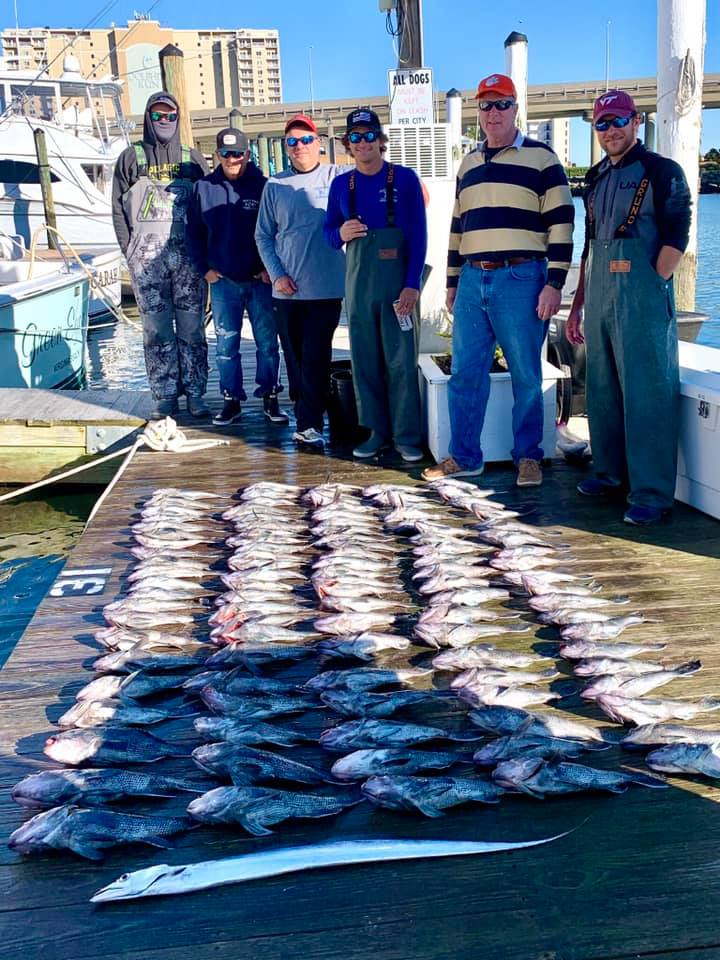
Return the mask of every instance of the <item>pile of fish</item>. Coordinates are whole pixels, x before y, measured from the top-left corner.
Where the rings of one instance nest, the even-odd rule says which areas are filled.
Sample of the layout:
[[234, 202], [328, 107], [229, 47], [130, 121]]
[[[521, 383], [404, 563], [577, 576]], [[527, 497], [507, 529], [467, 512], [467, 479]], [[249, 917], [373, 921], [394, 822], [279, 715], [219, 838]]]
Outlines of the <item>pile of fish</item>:
[[[630, 786], [665, 787], [665, 779], [632, 769], [611, 769], [582, 762], [609, 749], [617, 738], [587, 719], [570, 716], [586, 699], [614, 722], [637, 725], [620, 742], [627, 750], [651, 750], [646, 759], [652, 770], [720, 777], [720, 733], [675, 724], [719, 707], [720, 700], [663, 700], [645, 695], [672, 681], [694, 676], [701, 663], [666, 664], [634, 658], [664, 649], [665, 644], [627, 641], [624, 632], [648, 619], [628, 608], [629, 598], [606, 596], [578, 567], [556, 529], [532, 525], [532, 504], [513, 511], [473, 484], [444, 479], [420, 488], [380, 483], [365, 489], [329, 482], [308, 489], [269, 481], [249, 485], [233, 499], [199, 491], [161, 489], [145, 502], [132, 529], [134, 565], [122, 597], [103, 608], [106, 625], [95, 634], [105, 652], [92, 664], [97, 676], [82, 688], [44, 747], [46, 755], [63, 766], [27, 776], [12, 790], [15, 801], [40, 812], [13, 833], [9, 845], [23, 853], [55, 846], [97, 859], [109, 845], [140, 840], [157, 845], [199, 823], [236, 825], [259, 837], [286, 819], [332, 816], [363, 803], [435, 817], [462, 803], [496, 803], [510, 793], [539, 798], [583, 790], [622, 792]], [[108, 804], [135, 798], [183, 798], [181, 816], [148, 817], [106, 809]], [[532, 617], [560, 632], [553, 656], [538, 654]], [[138, 772], [138, 765], [168, 760], [170, 775]], [[145, 728], [168, 724], [182, 736], [157, 737]], [[576, 677], [586, 684], [578, 700]]]

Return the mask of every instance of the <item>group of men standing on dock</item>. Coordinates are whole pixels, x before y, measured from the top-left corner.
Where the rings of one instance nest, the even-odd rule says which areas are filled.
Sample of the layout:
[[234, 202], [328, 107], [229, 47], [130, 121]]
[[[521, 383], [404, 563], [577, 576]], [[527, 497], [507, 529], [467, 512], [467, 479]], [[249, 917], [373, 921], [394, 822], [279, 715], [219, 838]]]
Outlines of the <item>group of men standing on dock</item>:
[[[271, 422], [289, 422], [279, 403], [279, 337], [285, 357], [299, 443], [322, 448], [333, 336], [345, 299], [359, 421], [372, 432], [353, 452], [359, 458], [373, 458], [392, 445], [407, 463], [424, 459], [417, 375], [418, 309], [427, 242], [424, 190], [413, 170], [384, 160], [387, 140], [376, 113], [363, 107], [349, 113], [343, 142], [355, 163], [351, 170], [320, 162], [320, 139], [313, 118], [298, 114], [287, 123], [284, 140], [291, 167], [267, 180], [251, 160], [247, 135], [230, 127], [217, 134], [217, 168], [208, 175], [202, 157], [179, 143], [177, 103], [162, 92], [148, 100], [144, 139], [121, 155], [115, 177], [115, 222], [143, 319], [146, 365], [159, 416], [173, 415], [184, 392], [191, 416], [206, 417], [207, 354], [204, 311], [208, 283], [217, 336], [217, 359], [225, 404], [213, 422], [226, 425], [238, 420], [244, 398], [240, 348], [243, 315], [247, 309], [257, 349], [256, 391]], [[679, 378], [672, 277], [689, 239], [690, 194], [680, 166], [645, 149], [636, 139], [640, 118], [628, 93], [608, 90], [594, 105], [593, 124], [607, 156], [587, 173], [586, 234], [579, 281], [566, 329], [572, 343], [583, 342], [581, 309], [587, 341], [587, 401], [596, 474], [578, 484], [579, 493], [594, 497], [627, 495], [626, 522], [645, 525], [665, 518], [673, 502], [677, 445]], [[479, 475], [485, 469], [480, 441], [490, 390], [489, 372], [498, 343], [512, 376], [514, 459], [519, 487], [541, 485], [543, 416], [541, 358], [549, 321], [558, 311], [571, 258], [574, 209], [564, 170], [551, 148], [524, 136], [517, 126], [517, 94], [511, 78], [494, 73], [480, 81], [477, 96], [484, 142], [464, 159], [458, 174], [448, 256], [447, 307], [454, 314], [452, 369], [449, 391], [451, 433], [450, 456], [422, 472], [425, 479]]]

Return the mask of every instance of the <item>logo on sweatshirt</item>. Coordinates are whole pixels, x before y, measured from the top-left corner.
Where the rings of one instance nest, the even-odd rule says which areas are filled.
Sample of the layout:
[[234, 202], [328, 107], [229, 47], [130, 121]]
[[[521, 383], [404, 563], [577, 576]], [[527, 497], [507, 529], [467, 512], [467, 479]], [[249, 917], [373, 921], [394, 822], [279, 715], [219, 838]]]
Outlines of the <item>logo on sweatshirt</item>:
[[259, 207], [259, 201], [255, 199], [249, 198], [244, 198], [242, 202], [242, 206], [244, 210], [257, 210]]

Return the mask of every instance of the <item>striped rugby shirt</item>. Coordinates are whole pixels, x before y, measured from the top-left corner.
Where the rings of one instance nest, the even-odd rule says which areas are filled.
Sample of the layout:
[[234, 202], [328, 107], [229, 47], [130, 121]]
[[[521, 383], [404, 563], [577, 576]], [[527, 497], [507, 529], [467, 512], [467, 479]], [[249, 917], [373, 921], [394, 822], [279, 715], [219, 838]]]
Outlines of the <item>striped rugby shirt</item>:
[[548, 257], [548, 280], [563, 284], [571, 262], [574, 207], [565, 172], [556, 154], [544, 144], [526, 137], [519, 130], [513, 143], [495, 154], [486, 162], [484, 150], [480, 147], [465, 157], [458, 172], [455, 202], [450, 232], [447, 273], [447, 288], [457, 287], [461, 268], [466, 260], [501, 260], [513, 257]]

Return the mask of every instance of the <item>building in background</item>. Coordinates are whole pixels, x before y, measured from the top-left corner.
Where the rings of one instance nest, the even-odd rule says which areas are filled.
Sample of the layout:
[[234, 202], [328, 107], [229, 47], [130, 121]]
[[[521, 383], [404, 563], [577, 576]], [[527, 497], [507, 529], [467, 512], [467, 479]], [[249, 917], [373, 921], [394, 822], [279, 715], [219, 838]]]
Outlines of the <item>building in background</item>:
[[85, 30], [65, 28], [8, 28], [1, 33], [5, 68], [23, 70], [47, 70], [52, 78], [62, 74], [63, 51], [70, 43], [79, 61], [82, 75], [96, 79], [111, 74], [125, 81], [124, 110], [131, 115], [142, 114], [148, 95], [160, 89], [159, 49], [172, 43], [184, 52], [186, 86], [190, 110], [282, 102], [282, 94], [279, 40], [278, 30], [233, 29], [201, 30], [176, 30], [149, 19], [139, 18], [128, 22], [127, 26]]
[[527, 133], [530, 138], [537, 140], [552, 148], [559, 158], [564, 167], [571, 166], [570, 137], [570, 120], [566, 118], [547, 120], [529, 120]]

